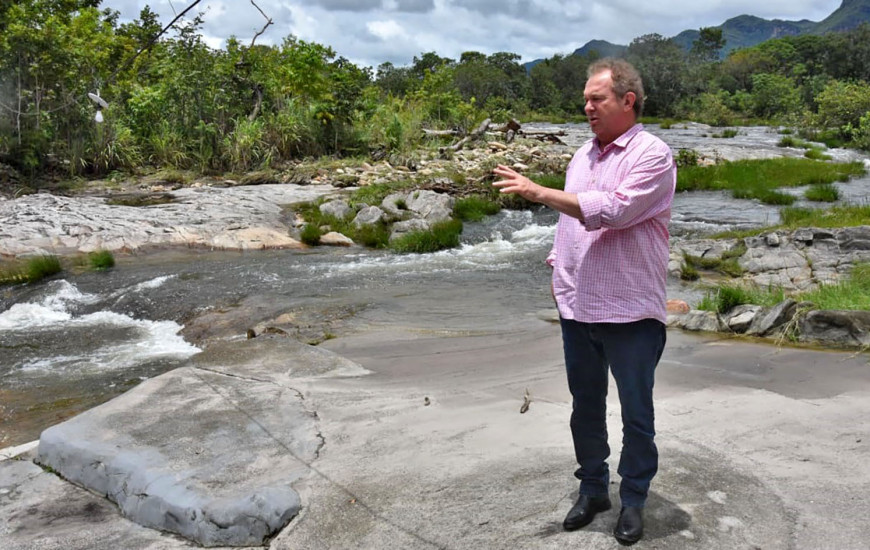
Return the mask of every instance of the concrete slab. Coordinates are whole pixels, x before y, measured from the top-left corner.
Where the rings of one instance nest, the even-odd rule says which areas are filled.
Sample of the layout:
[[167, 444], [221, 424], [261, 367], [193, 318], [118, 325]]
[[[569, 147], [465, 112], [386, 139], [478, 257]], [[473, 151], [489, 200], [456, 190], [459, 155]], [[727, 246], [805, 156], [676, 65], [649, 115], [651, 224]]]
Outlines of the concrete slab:
[[316, 413], [308, 407], [302, 394], [290, 385], [288, 372], [300, 371], [309, 375], [346, 374], [354, 365], [338, 356], [285, 338], [266, 338], [225, 343], [194, 362], [194, 366], [177, 369], [143, 383], [120, 397], [41, 433], [37, 462], [54, 470], [67, 479], [116, 502], [124, 516], [144, 526], [180, 534], [205, 546], [236, 546], [261, 545], [299, 512], [302, 503], [292, 484], [306, 476], [323, 443], [318, 431]]

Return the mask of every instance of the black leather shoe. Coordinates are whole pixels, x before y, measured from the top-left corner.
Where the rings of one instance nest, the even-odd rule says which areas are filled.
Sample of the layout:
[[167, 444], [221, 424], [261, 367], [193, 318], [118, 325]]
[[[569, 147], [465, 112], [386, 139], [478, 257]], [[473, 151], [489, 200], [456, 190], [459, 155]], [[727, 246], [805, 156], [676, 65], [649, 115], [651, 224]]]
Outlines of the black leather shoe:
[[579, 529], [591, 523], [597, 513], [611, 509], [611, 502], [608, 496], [590, 496], [581, 494], [577, 501], [568, 513], [563, 522], [564, 529], [569, 531]]
[[643, 527], [642, 508], [627, 506], [622, 508], [614, 530], [614, 536], [619, 543], [626, 545], [630, 545], [635, 543], [641, 539], [643, 535]]

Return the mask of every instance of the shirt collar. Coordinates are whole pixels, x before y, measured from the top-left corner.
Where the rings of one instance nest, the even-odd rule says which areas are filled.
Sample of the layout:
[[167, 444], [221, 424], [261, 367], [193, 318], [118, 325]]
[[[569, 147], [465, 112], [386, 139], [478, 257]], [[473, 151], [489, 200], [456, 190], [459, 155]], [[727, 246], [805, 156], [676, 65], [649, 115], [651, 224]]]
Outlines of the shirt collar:
[[597, 137], [594, 138], [594, 146], [593, 150], [598, 152], [602, 155], [615, 147], [625, 148], [636, 135], [644, 129], [642, 123], [637, 123], [605, 147], [603, 151], [600, 150]]

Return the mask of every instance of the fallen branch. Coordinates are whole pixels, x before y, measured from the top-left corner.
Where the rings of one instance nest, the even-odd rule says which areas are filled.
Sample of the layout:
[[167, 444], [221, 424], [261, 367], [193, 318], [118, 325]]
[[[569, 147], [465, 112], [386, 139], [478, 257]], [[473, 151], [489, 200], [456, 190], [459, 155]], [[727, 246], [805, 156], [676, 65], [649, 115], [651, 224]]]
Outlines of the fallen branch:
[[448, 148], [442, 148], [441, 151], [443, 153], [445, 149], [449, 149], [455, 152], [460, 150], [468, 143], [476, 140], [483, 136], [489, 127], [491, 119], [487, 118], [470, 134]]
[[553, 132], [554, 131], [526, 131], [520, 130], [518, 133], [524, 137], [532, 139], [536, 139], [564, 145], [566, 144], [561, 140], [559, 136], [567, 136], [566, 132], [562, 130]]

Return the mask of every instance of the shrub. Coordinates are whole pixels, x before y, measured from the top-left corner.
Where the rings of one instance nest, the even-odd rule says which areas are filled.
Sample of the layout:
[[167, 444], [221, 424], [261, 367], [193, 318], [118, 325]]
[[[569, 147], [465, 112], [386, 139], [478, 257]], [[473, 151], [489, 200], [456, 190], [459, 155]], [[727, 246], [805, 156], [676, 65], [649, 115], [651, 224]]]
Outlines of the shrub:
[[690, 166], [697, 166], [699, 161], [699, 155], [696, 150], [688, 149], [681, 149], [677, 154], [675, 161], [678, 168], [682, 168]]

